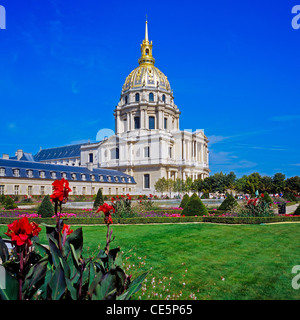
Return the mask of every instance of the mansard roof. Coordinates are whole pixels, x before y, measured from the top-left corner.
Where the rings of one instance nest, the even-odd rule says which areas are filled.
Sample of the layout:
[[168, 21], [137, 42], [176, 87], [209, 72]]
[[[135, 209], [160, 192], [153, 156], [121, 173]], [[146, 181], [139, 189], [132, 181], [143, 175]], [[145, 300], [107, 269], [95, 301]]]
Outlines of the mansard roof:
[[80, 158], [81, 146], [87, 144], [76, 144], [74, 145], [70, 145], [59, 147], [44, 149], [40, 150], [34, 157], [35, 162], [36, 161], [43, 161], [59, 159], [74, 158]]
[[[5, 173], [0, 178], [6, 177], [15, 178], [14, 171], [15, 169], [19, 169], [19, 173], [18, 178], [39, 179], [49, 179], [53, 180], [62, 178], [64, 172], [66, 175], [66, 179], [70, 181], [87, 181], [94, 182], [125, 183], [129, 183], [134, 184], [136, 183], [133, 177], [122, 172], [117, 170], [115, 170], [96, 168], [90, 171], [87, 167], [69, 166], [65, 165], [49, 164], [38, 162], [25, 161], [8, 159], [0, 159], [0, 168], [5, 169]], [[40, 173], [42, 170], [44, 173], [44, 178], [41, 177]], [[56, 173], [55, 178], [50, 173]], [[32, 171], [30, 176], [28, 171]]]

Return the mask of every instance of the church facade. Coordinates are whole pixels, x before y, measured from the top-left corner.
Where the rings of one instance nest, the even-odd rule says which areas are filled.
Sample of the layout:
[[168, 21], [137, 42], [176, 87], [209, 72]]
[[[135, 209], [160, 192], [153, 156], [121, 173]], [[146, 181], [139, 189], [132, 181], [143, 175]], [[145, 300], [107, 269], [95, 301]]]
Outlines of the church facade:
[[93, 166], [102, 168], [117, 169], [129, 175], [133, 176], [137, 184], [136, 193], [155, 193], [154, 184], [160, 178], [173, 179], [180, 178], [184, 180], [188, 177], [194, 179], [203, 179], [209, 175], [208, 140], [202, 130], [194, 132], [180, 131], [179, 126], [180, 111], [174, 101], [174, 97], [168, 79], [155, 65], [155, 60], [152, 54], [153, 43], [148, 39], [148, 26], [146, 20], [145, 37], [141, 45], [141, 56], [138, 61], [139, 65], [127, 77], [123, 86], [119, 102], [114, 110], [115, 124], [115, 135], [105, 140], [95, 144], [82, 146], [81, 151], [81, 164], [88, 164], [93, 157]]
[[[89, 143], [41, 150], [34, 156], [19, 149], [14, 157], [4, 155], [0, 162], [0, 193], [15, 194], [17, 180], [25, 186], [21, 194], [28, 194], [28, 176], [26, 172], [36, 170], [36, 184], [40, 186], [36, 188], [37, 192], [45, 191], [45, 187], [41, 189], [40, 179], [48, 181], [47, 190], [51, 187], [51, 181], [54, 177], [59, 178], [64, 176], [70, 180], [77, 194], [94, 194], [101, 187], [104, 194], [120, 194], [129, 192], [140, 194], [155, 194], [155, 182], [160, 178], [173, 179], [180, 178], [184, 180], [189, 176], [192, 180], [203, 179], [209, 175], [208, 139], [201, 129], [194, 132], [179, 130], [180, 111], [174, 101], [174, 97], [168, 79], [155, 65], [155, 60], [152, 54], [152, 41], [150, 42], [148, 36], [148, 26], [146, 20], [145, 37], [141, 45], [141, 56], [138, 61], [138, 66], [128, 75], [122, 88], [120, 99], [114, 111], [115, 125], [115, 135], [96, 143]], [[14, 176], [13, 172], [18, 169], [18, 162], [24, 175]], [[5, 186], [9, 182], [11, 186], [9, 192]], [[10, 176], [2, 173], [9, 172]], [[41, 179], [40, 172], [44, 172]]]

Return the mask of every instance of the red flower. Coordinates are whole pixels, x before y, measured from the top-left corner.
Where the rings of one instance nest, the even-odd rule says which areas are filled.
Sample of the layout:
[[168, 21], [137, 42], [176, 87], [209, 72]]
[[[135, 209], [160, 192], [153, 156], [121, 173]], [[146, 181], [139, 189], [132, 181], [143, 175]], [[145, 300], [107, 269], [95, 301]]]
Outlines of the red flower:
[[110, 211], [112, 210], [114, 214], [115, 210], [114, 207], [109, 205], [106, 203], [102, 204], [104, 205], [99, 206], [98, 211], [97, 209], [97, 213], [101, 211], [106, 215], [104, 216], [106, 216], [110, 215]]
[[261, 194], [262, 199], [264, 196], [264, 194]]
[[111, 202], [114, 202], [115, 200], [116, 199], [112, 197], [111, 200]]
[[41, 230], [41, 229], [35, 222], [29, 223], [28, 218], [26, 217], [21, 218], [23, 219], [16, 220], [10, 224], [8, 225], [8, 229], [6, 233], [5, 234], [10, 237], [13, 245], [18, 246], [22, 246], [27, 243], [28, 247], [32, 245], [31, 239], [33, 236], [37, 236]]
[[63, 178], [60, 180], [56, 180], [52, 183], [53, 187], [53, 193], [50, 197], [51, 199], [60, 201], [65, 203], [67, 200], [69, 192], [73, 191], [69, 188], [69, 182]]
[[149, 197], [152, 198], [154, 196], [151, 194], [149, 194]]
[[69, 234], [73, 233], [73, 231], [74, 230], [70, 229], [70, 225], [68, 225], [64, 224], [63, 226], [62, 233], [63, 235], [66, 231], [66, 235], [71, 235]]

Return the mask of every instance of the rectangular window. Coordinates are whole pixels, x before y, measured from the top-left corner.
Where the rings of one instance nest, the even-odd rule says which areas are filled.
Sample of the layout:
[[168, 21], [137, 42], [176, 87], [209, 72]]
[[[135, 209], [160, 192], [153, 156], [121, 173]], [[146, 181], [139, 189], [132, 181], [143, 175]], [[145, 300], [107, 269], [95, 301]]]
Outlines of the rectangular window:
[[0, 195], [4, 195], [4, 185], [0, 185]]
[[165, 118], [164, 119], [164, 129], [167, 129], [167, 120], [169, 119]]
[[14, 193], [15, 195], [19, 195], [19, 185], [15, 185], [14, 188]]
[[140, 117], [134, 117], [134, 128], [136, 129], [140, 129]]
[[155, 129], [155, 117], [154, 116], [150, 116], [149, 119], [149, 129]]
[[119, 192], [117, 187], [116, 190], [116, 195], [118, 195], [118, 191]]
[[144, 174], [144, 187], [145, 189], [149, 189], [150, 187], [150, 175], [148, 174]]
[[89, 162], [92, 163], [93, 163], [93, 153], [89, 153]]
[[150, 147], [148, 146], [144, 148], [144, 156], [145, 158], [149, 158], [150, 156]]
[[86, 193], [86, 187], [82, 187], [82, 194], [85, 195]]
[[42, 186], [40, 188], [40, 193], [41, 195], [45, 195], [45, 188], [46, 187]]
[[32, 186], [28, 186], [28, 193], [27, 191], [28, 195], [32, 195]]
[[169, 147], [169, 157], [172, 158], [172, 147]]
[[73, 187], [73, 195], [76, 195], [77, 193], [76, 187]]

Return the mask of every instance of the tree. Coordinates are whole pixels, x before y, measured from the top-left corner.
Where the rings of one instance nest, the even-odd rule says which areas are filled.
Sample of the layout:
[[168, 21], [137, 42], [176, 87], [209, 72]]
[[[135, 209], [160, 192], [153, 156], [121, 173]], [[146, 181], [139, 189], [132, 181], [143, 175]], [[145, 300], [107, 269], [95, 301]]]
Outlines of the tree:
[[54, 208], [50, 200], [50, 196], [48, 195], [46, 195], [43, 199], [38, 209], [37, 214], [41, 215], [43, 217], [41, 218], [48, 217], [52, 217], [54, 214]]
[[93, 206], [93, 209], [97, 209], [99, 206], [104, 204], [104, 202], [101, 188], [99, 188], [99, 189], [96, 196]]
[[163, 177], [159, 179], [158, 179], [155, 184], [154, 186], [156, 191], [162, 193], [167, 191], [168, 189], [167, 180]]
[[174, 180], [170, 179], [167, 179], [166, 182], [167, 191], [170, 193], [170, 198], [171, 196], [171, 192], [174, 191]]
[[296, 176], [286, 179], [285, 184], [285, 190], [292, 193], [297, 194], [300, 192], [300, 178], [299, 176]]
[[187, 177], [185, 181], [184, 189], [186, 192], [190, 192], [191, 191], [193, 182], [191, 177]]
[[264, 192], [270, 193], [272, 192], [273, 184], [272, 178], [268, 176], [263, 176], [261, 179], [261, 192], [262, 192], [266, 193]]
[[173, 189], [174, 187], [174, 192], [182, 193], [184, 190], [185, 184], [184, 186], [184, 181], [182, 179], [178, 178], [174, 181]]
[[274, 193], [278, 193], [283, 192], [285, 185], [285, 175], [281, 173], [276, 173], [273, 177], [272, 179], [273, 183], [273, 191]]

